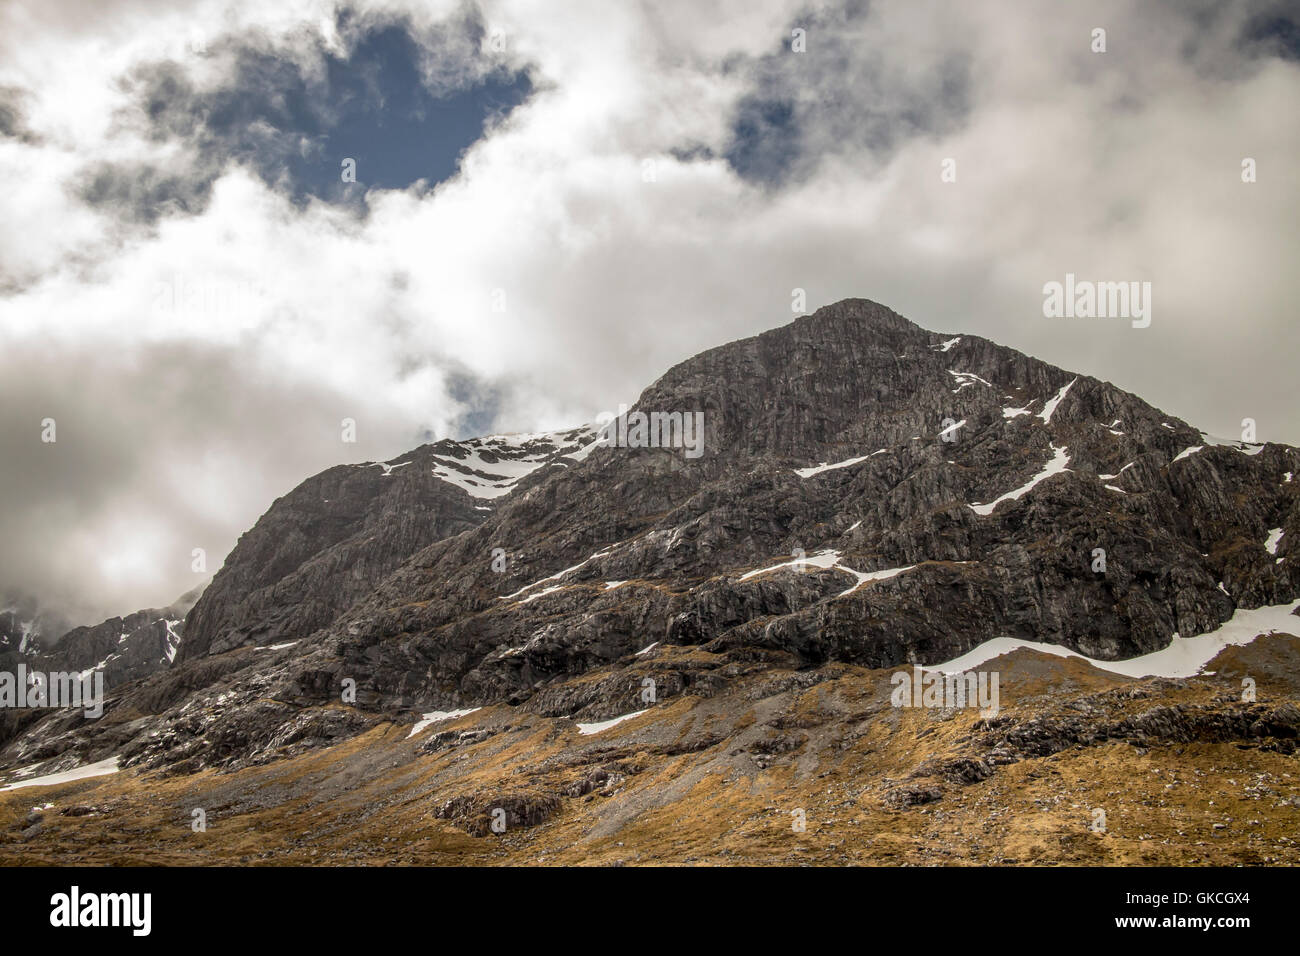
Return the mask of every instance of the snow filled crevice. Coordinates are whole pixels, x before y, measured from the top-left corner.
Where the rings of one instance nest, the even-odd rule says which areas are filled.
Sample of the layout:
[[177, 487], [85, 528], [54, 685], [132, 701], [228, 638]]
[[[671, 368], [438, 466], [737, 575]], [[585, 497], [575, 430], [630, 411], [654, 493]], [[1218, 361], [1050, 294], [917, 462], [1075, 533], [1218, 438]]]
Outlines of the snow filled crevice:
[[1099, 474], [1098, 478], [1104, 481], [1112, 480], [1117, 478], [1130, 468], [1132, 468], [1136, 462], [1130, 462], [1121, 468], [1119, 472], [1112, 474]]
[[837, 598], [845, 597], [856, 591], [864, 584], [875, 581], [886, 580], [913, 569], [916, 565], [881, 570], [869, 572], [859, 572], [841, 564], [836, 564], [835, 569], [851, 574], [857, 579], [853, 585], [838, 594]]
[[1036, 416], [1043, 420], [1044, 424], [1050, 423], [1051, 418], [1058, 406], [1068, 393], [1073, 385], [1077, 382], [1077, 377], [1061, 388], [1055, 396], [1046, 402], [1042, 411]]
[[973, 503], [969, 505], [976, 513], [985, 516], [990, 515], [999, 503], [1010, 500], [1017, 500], [1041, 482], [1054, 475], [1067, 471], [1069, 461], [1067, 448], [1063, 445], [1059, 448], [1052, 444], [1053, 457], [1044, 467], [1041, 471], [1020, 487], [1004, 494], [988, 504], [979, 504]]
[[[608, 555], [620, 545], [615, 543], [595, 553], [577, 564], [564, 569], [546, 577], [533, 582], [505, 596], [500, 596], [498, 600], [511, 600], [538, 586], [550, 581], [556, 581], [570, 573], [583, 567], [592, 561]], [[550, 593], [558, 589], [558, 585], [547, 589], [544, 593]], [[531, 600], [542, 595], [538, 594], [526, 600]]]
[[[1279, 543], [1285, 533], [1283, 529], [1279, 527], [1270, 530], [1264, 544], [1266, 551], [1271, 555], [1276, 555]], [[1283, 559], [1278, 557], [1277, 562], [1280, 563]]]
[[962, 419], [939, 432], [937, 437], [942, 440], [945, 440], [945, 436], [952, 434], [967, 424], [967, 419]]
[[801, 478], [807, 478], [824, 472], [848, 467], [857, 464], [877, 455], [885, 453], [887, 449], [880, 449], [867, 455], [848, 459], [833, 463], [822, 462], [818, 465], [794, 470]]
[[790, 567], [811, 567], [826, 569], [833, 567], [840, 559], [841, 555], [839, 551], [831, 550], [825, 550], [814, 554], [748, 572], [739, 577], [741, 582], [757, 576]]
[[164, 653], [165, 658], [168, 663], [173, 663], [182, 640], [181, 636], [177, 634], [175, 628], [182, 623], [181, 619], [164, 621], [167, 635]]
[[856, 579], [853, 585], [836, 595], [837, 598], [844, 597], [852, 593], [864, 584], [875, 581], [886, 580], [913, 569], [917, 565], [912, 565], [867, 572], [860, 572], [842, 563], [842, 553], [835, 550], [825, 550], [806, 557], [777, 564], [745, 573], [739, 580], [743, 581], [760, 575], [787, 568], [815, 568], [825, 570], [835, 570], [850, 575]]

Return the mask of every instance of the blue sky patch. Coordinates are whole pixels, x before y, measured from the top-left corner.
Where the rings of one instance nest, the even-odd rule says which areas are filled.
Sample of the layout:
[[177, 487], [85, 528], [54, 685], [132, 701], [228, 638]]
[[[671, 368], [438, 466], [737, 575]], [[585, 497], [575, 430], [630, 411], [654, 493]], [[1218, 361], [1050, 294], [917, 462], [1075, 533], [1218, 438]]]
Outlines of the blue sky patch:
[[[226, 38], [208, 53], [233, 59], [235, 82], [216, 90], [196, 90], [182, 62], [160, 61], [137, 69], [127, 81], [139, 112], [119, 118], [126, 124], [143, 119], [148, 137], [157, 140], [186, 139], [197, 158], [191, 168], [169, 169], [101, 162], [85, 170], [80, 195], [94, 205], [115, 207], [114, 212], [134, 222], [151, 222], [168, 213], [197, 213], [205, 207], [211, 186], [232, 162], [244, 162], [272, 186], [301, 203], [312, 197], [339, 203], [360, 204], [367, 188], [401, 189], [423, 180], [431, 187], [456, 175], [462, 153], [481, 138], [488, 124], [525, 101], [533, 90], [529, 75], [486, 63], [475, 79], [459, 87], [431, 90], [421, 77], [421, 58], [440, 53], [420, 48], [405, 23], [387, 23], [356, 35], [346, 58], [317, 45], [323, 71], [309, 71], [282, 51], [251, 38]], [[463, 56], [466, 44], [479, 47], [482, 25], [469, 22], [456, 25], [458, 49], [449, 44], [445, 56]], [[355, 160], [355, 185], [343, 181], [343, 160]]]

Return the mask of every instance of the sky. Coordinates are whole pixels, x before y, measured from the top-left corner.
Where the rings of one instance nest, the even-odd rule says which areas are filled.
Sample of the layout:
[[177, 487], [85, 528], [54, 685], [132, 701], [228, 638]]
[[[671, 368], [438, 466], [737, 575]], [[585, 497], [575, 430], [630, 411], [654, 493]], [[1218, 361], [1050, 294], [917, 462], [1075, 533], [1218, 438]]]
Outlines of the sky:
[[[430, 439], [581, 425], [635, 397], [670, 366], [702, 350], [790, 322], [799, 289], [809, 311], [848, 296], [874, 298], [930, 330], [982, 335], [1066, 368], [1109, 380], [1211, 433], [1238, 438], [1243, 418], [1255, 419], [1258, 439], [1300, 444], [1298, 388], [1300, 8], [1296, 3], [1189, 0], [791, 3], [762, 0], [703, 2], [319, 0], [7, 0], [0, 8], [0, 592], [32, 595], [80, 624], [169, 602], [216, 570], [242, 531], [305, 477], [338, 463], [386, 460]], [[1044, 284], [1078, 279], [1151, 282], [1151, 319], [1044, 317]]]

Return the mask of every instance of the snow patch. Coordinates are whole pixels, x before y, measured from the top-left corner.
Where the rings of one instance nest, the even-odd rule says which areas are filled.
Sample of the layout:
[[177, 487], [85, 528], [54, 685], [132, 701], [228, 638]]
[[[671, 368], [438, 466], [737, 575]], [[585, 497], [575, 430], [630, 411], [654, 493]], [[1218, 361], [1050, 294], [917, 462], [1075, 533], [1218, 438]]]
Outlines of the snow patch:
[[841, 556], [840, 551], [824, 550], [813, 555], [807, 556], [801, 560], [796, 559], [764, 568], [751, 571], [741, 576], [739, 580], [743, 581], [756, 576], [785, 568], [800, 565], [811, 566], [824, 569], [832, 567], [838, 562]]
[[437, 477], [461, 488], [474, 497], [481, 499], [493, 499], [506, 494], [514, 488], [520, 480], [559, 457], [581, 461], [597, 445], [598, 433], [592, 425], [558, 432], [504, 434], [471, 439], [458, 443], [465, 456], [435, 455], [433, 473]]
[[616, 717], [606, 721], [591, 723], [582, 723], [576, 724], [581, 735], [591, 735], [600, 733], [616, 725], [639, 716], [647, 712], [645, 709]]
[[959, 383], [957, 388], [953, 390], [953, 394], [956, 394], [966, 387], [979, 383], [992, 388], [994, 386], [974, 373], [949, 370], [949, 374], [955, 377]]
[[1079, 658], [1098, 668], [1134, 678], [1150, 676], [1172, 678], [1195, 677], [1224, 647], [1248, 645], [1259, 636], [1277, 632], [1300, 633], [1300, 619], [1292, 613], [1300, 604], [1299, 600], [1288, 604], [1249, 609], [1237, 609], [1230, 619], [1215, 630], [1195, 637], [1181, 638], [1175, 634], [1170, 645], [1158, 651], [1121, 661], [1101, 661], [1057, 645], [1010, 638], [998, 638], [985, 642], [966, 654], [926, 669], [947, 673], [956, 673], [966, 671], [1020, 648], [1026, 648], [1055, 656]]
[[1264, 448], [1264, 444], [1244, 442], [1240, 440], [1220, 438], [1201, 432], [1200, 435], [1206, 446], [1230, 447], [1243, 453], [1252, 456], [1259, 454]]
[[598, 435], [593, 433], [592, 440], [574, 452], [565, 454], [561, 457], [577, 462], [583, 461], [599, 446]]
[[[95, 763], [48, 775], [8, 784], [0, 788], [0, 793], [33, 786], [50, 786], [116, 773], [119, 769], [119, 758], [114, 756]], [[16, 772], [19, 776], [32, 772], [29, 768]]]
[[482, 709], [477, 707], [459, 710], [445, 711], [436, 711], [423, 714], [421, 720], [416, 722], [407, 739], [413, 737], [432, 724], [463, 717]]

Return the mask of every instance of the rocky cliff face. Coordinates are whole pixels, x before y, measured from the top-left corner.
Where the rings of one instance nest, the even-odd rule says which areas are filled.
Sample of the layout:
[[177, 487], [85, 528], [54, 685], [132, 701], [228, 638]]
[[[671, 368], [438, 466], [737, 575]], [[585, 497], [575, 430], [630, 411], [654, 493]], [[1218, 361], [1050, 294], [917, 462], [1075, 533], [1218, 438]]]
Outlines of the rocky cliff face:
[[172, 664], [180, 643], [185, 610], [173, 608], [140, 610], [125, 617], [115, 617], [93, 626], [75, 628], [61, 639], [51, 653], [28, 660], [28, 667], [41, 670], [79, 673], [89, 670], [103, 670], [105, 687], [111, 687], [146, 676]]
[[[763, 335], [708, 351], [672, 369], [642, 394], [633, 412], [703, 414], [702, 456], [678, 447], [595, 447], [593, 431], [425, 446], [390, 464], [331, 468], [277, 502], [242, 540], [188, 619], [178, 667], [121, 689], [113, 714], [93, 726], [57, 714], [3, 753], [10, 762], [65, 753], [179, 770], [261, 761], [358, 732], [378, 716], [504, 702], [547, 716], [608, 717], [627, 712], [637, 690], [633, 676], [607, 670], [652, 645], [699, 647], [704, 656], [682, 655], [657, 677], [659, 697], [714, 694], [739, 672], [771, 660], [802, 669], [837, 661], [872, 668], [949, 660], [994, 637], [1026, 637], [1113, 661], [1212, 629], [1240, 608], [1293, 601], [1300, 586], [1292, 544], [1300, 530], [1296, 449], [1213, 439], [1108, 383], [1073, 374], [980, 338], [932, 333], [873, 302], [850, 299]], [[356, 707], [337, 707], [347, 682], [356, 682]]]

